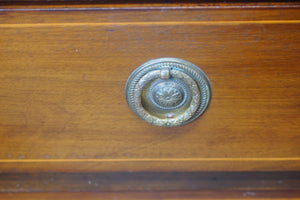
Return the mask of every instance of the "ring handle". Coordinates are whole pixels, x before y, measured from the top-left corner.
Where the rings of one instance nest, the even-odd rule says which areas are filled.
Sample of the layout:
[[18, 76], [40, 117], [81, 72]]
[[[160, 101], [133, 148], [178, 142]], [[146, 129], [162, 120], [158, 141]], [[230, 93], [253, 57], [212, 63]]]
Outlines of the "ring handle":
[[[143, 117], [144, 120], [149, 123], [158, 126], [177, 126], [183, 124], [186, 120], [190, 119], [197, 110], [200, 103], [200, 92], [197, 85], [194, 80], [184, 73], [177, 70], [171, 70], [168, 68], [161, 70], [155, 70], [149, 73], [142, 77], [136, 86], [135, 90], [134, 101], [134, 106], [138, 114]], [[152, 81], [158, 78], [165, 80], [172, 78], [177, 78], [183, 81], [190, 88], [191, 94], [191, 99], [189, 107], [184, 111], [186, 112], [181, 113], [176, 116], [172, 113], [166, 113], [166, 118], [164, 119], [155, 116], [150, 114], [144, 108], [142, 104], [142, 93], [144, 88]], [[177, 100], [178, 92], [177, 94], [176, 88], [171, 86], [172, 87], [165, 88], [159, 87], [157, 93], [162, 91], [162, 101], [168, 101], [169, 104]]]

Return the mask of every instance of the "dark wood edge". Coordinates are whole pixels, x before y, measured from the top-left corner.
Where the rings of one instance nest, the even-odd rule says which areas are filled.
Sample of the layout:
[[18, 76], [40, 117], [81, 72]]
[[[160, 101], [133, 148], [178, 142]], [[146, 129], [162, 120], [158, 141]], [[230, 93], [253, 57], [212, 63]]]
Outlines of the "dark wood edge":
[[250, 190], [263, 190], [268, 191], [291, 190], [300, 190], [300, 175], [299, 171], [293, 171], [291, 172], [137, 172], [97, 173], [4, 173], [0, 174], [0, 192], [85, 192], [134, 191], [188, 191], [211, 190], [239, 190], [243, 191]]
[[90, 3], [84, 1], [80, 3], [71, 1], [57, 1], [29, 1], [31, 2], [23, 1], [18, 2], [2, 1], [0, 0], [0, 8], [8, 10], [29, 11], [38, 10], [36, 11], [46, 10], [44, 11], [55, 10], [118, 10], [159, 10], [163, 9], [165, 10], [188, 9], [251, 9], [267, 9], [290, 8], [300, 8], [300, 1], [278, 2], [252, 2], [254, 1], [246, 2], [229, 2], [225, 3], [219, 2], [208, 2], [196, 3], [192, 2], [186, 3], [147, 3], [147, 1], [143, 3], [126, 3], [128, 4], [111, 2], [109, 3], [99, 3], [98, 1]]
[[36, 4], [34, 5], [51, 4], [104, 4], [184, 4], [188, 2], [188, 3], [199, 4], [216, 4], [220, 3], [224, 4], [235, 3], [269, 3], [273, 4], [280, 3], [284, 3], [299, 2], [299, 0], [224, 0], [188, 0], [190, 1], [182, 0], [0, 0], [1, 3], [12, 4], [21, 4], [25, 5], [32, 4], [30, 5]]

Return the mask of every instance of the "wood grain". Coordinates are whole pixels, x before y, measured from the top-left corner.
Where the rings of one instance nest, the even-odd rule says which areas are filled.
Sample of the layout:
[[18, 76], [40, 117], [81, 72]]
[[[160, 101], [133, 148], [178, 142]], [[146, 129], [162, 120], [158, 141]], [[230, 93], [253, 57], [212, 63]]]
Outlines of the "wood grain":
[[221, 159], [215, 158], [207, 159], [195, 158], [185, 159], [179, 158], [171, 159], [167, 158], [153, 159], [134, 159], [130, 158], [118, 159], [113, 158], [109, 159], [33, 159], [24, 159], [24, 158], [16, 160], [10, 159], [4, 159], [0, 161], [1, 173], [9, 172], [67, 172], [100, 172], [141, 171], [139, 172], [148, 171], [158, 172], [179, 171], [193, 172], [202, 171], [229, 171], [227, 172], [236, 171], [242, 172], [245, 171], [294, 171], [299, 170], [299, 158], [287, 158], [283, 159], [279, 158], [272, 158], [270, 159], [261, 157], [263, 158], [247, 158], [243, 159], [225, 158]]
[[[169, 10], [111, 11], [48, 10], [14, 11], [2, 9], [0, 17], [0, 138], [0, 172], [72, 171], [200, 171], [230, 171], [299, 170], [300, 88], [299, 48], [300, 44], [300, 15], [299, 8], [280, 8], [267, 10], [250, 8], [252, 9]], [[128, 107], [124, 98], [124, 88], [127, 78], [134, 69], [148, 60], [160, 57], [178, 57], [189, 61], [199, 66], [208, 76], [212, 85], [213, 97], [209, 108], [199, 119], [183, 127], [171, 128], [154, 127], [138, 119]]]

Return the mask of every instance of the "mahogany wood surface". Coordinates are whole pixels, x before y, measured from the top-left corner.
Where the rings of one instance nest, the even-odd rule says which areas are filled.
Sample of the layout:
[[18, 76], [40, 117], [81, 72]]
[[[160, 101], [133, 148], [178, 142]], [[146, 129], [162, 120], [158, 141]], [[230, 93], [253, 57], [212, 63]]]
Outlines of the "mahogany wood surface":
[[[96, 6], [84, 8], [51, 8], [51, 6], [24, 9], [1, 6], [0, 14], [0, 172], [102, 172], [125, 171], [295, 171], [300, 169], [299, 147], [300, 139], [300, 66], [300, 8], [296, 5], [288, 7], [253, 8], [241, 7], [221, 9], [214, 7], [207, 7], [176, 9], [159, 8], [151, 9], [106, 9]], [[127, 78], [134, 69], [148, 60], [160, 57], [175, 57], [184, 59], [197, 65], [206, 73], [211, 82], [213, 95], [209, 108], [199, 119], [182, 127], [170, 128], [155, 127], [144, 122], [134, 115], [127, 105], [124, 96], [124, 88]]]

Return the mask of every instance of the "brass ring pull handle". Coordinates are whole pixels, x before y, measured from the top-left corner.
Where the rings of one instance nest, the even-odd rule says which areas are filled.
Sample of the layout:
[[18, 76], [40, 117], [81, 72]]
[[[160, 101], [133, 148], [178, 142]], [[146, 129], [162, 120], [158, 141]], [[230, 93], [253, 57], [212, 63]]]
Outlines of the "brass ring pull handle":
[[125, 90], [126, 98], [129, 105], [136, 115], [147, 122], [154, 125], [170, 127], [183, 125], [195, 119], [202, 114], [207, 107], [209, 103], [211, 95], [211, 89], [209, 81], [205, 74], [197, 67], [191, 63], [177, 58], [158, 58], [160, 59], [151, 60], [140, 66], [132, 73], [127, 82]]

